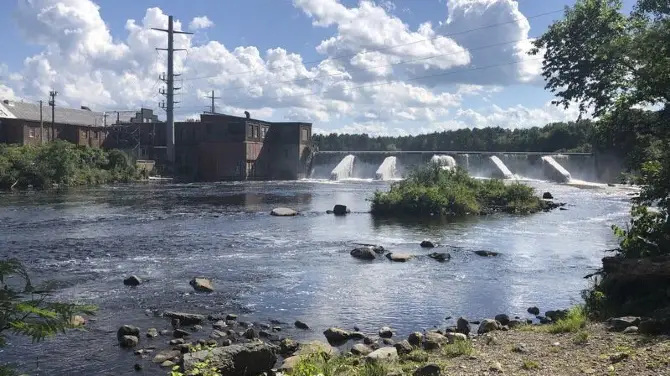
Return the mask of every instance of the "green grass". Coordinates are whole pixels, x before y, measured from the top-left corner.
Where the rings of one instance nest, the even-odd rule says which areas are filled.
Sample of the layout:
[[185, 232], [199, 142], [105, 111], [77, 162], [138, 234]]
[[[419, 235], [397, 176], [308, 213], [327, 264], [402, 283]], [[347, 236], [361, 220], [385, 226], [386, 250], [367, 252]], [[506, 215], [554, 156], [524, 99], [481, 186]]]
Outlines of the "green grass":
[[586, 326], [587, 321], [587, 317], [584, 309], [580, 306], [577, 306], [570, 309], [566, 317], [558, 320], [554, 323], [550, 324], [547, 328], [548, 332], [555, 334], [562, 333], [573, 333], [578, 332]]
[[528, 370], [534, 370], [539, 369], [539, 364], [537, 361], [529, 360], [524, 360], [522, 366], [523, 369]]
[[579, 331], [573, 340], [574, 343], [578, 345], [583, 345], [588, 343], [589, 335], [589, 333], [585, 331]]
[[448, 344], [443, 346], [441, 350], [442, 354], [447, 357], [452, 358], [465, 355], [467, 356], [472, 355], [474, 350], [471, 341], [466, 340], [464, 341], [456, 341], [452, 344]]
[[432, 166], [415, 170], [406, 180], [394, 183], [388, 192], [375, 192], [372, 202], [371, 211], [374, 215], [391, 217], [426, 216], [444, 217], [488, 214], [498, 212], [525, 214], [540, 211], [546, 207], [546, 203], [535, 195], [534, 189], [526, 185], [518, 183], [506, 183], [501, 180], [493, 179], [489, 180], [473, 179], [462, 167], [449, 171]]

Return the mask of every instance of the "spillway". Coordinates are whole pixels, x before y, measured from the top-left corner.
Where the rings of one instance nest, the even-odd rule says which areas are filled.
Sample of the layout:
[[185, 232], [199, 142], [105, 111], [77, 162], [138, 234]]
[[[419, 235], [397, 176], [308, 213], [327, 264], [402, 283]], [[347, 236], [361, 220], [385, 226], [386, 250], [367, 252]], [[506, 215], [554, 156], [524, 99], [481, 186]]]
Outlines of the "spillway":
[[496, 156], [490, 156], [490, 160], [495, 167], [491, 174], [493, 178], [504, 179], [513, 179], [513, 174], [502, 161], [501, 159]]
[[453, 169], [456, 167], [456, 163], [455, 159], [451, 156], [445, 155], [433, 155], [430, 161], [431, 164], [441, 167], [442, 169], [449, 170]]
[[386, 157], [377, 170], [375, 174], [375, 179], [380, 180], [387, 180], [395, 178], [396, 174], [396, 162], [397, 158], [394, 156], [389, 156], [391, 157]]
[[355, 156], [350, 154], [350, 155], [345, 156], [331, 172], [331, 180], [340, 180], [353, 177], [354, 164], [355, 160]]
[[570, 173], [562, 166], [551, 156], [542, 156], [543, 167], [543, 171], [546, 178], [553, 181], [561, 183], [565, 183], [569, 182], [572, 178]]

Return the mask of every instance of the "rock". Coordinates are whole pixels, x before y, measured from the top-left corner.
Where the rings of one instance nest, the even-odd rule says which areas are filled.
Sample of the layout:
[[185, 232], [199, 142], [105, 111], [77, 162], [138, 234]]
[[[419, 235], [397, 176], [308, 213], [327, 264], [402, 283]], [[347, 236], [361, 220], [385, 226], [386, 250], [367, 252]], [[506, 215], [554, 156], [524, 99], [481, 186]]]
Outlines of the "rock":
[[154, 338], [159, 336], [159, 334], [156, 328], [151, 328], [147, 330], [146, 336], [149, 338]]
[[163, 316], [173, 319], [177, 319], [181, 325], [185, 325], [185, 326], [201, 324], [205, 321], [205, 316], [196, 314], [177, 312], [168, 311], [163, 314]]
[[217, 330], [213, 330], [210, 335], [209, 337], [213, 339], [227, 338], [227, 333]]
[[554, 198], [552, 194], [549, 192], [544, 192], [542, 198], [544, 199], [548, 199], [550, 200]]
[[666, 329], [664, 323], [660, 320], [651, 318], [653, 319], [649, 319], [643, 320], [638, 324], [638, 333], [643, 334], [648, 334], [655, 335], [663, 333]]
[[532, 306], [534, 307], [529, 307], [527, 310], [527, 312], [531, 314], [536, 316], [540, 314], [540, 309], [538, 307]]
[[618, 331], [622, 331], [627, 328], [633, 326], [637, 326], [641, 321], [639, 317], [627, 316], [623, 317], [614, 318], [610, 320], [610, 324], [613, 330]]
[[495, 316], [495, 320], [499, 322], [500, 322], [501, 325], [508, 325], [508, 324], [510, 321], [510, 319], [508, 315], [504, 314], [499, 314]]
[[353, 249], [349, 254], [355, 258], [363, 260], [373, 260], [377, 258], [376, 254], [373, 249], [372, 249], [368, 247], [361, 247]]
[[134, 368], [135, 371], [140, 371], [144, 368], [143, 367], [141, 364], [137, 363], [135, 363]]
[[229, 339], [225, 339], [220, 342], [220, 346], [228, 346], [232, 345], [232, 341]]
[[373, 339], [369, 337], [365, 337], [363, 340], [363, 343], [367, 345], [371, 345], [374, 344], [375, 341]]
[[540, 324], [549, 324], [553, 321], [551, 319], [543, 316], [537, 316], [536, 318], [539, 320]]
[[494, 362], [493, 362], [489, 369], [491, 371], [497, 372], [499, 373], [503, 373], [503, 369], [501, 363], [496, 361]]
[[381, 338], [390, 338], [393, 336], [393, 332], [391, 328], [387, 327], [382, 327], [379, 331], [378, 333]]
[[226, 321], [234, 321], [238, 319], [238, 315], [234, 314], [227, 314], [226, 317]]
[[338, 205], [335, 205], [332, 211], [334, 215], [345, 215], [350, 213], [350, 210], [344, 205], [336, 204]]
[[555, 322], [556, 321], [566, 318], [568, 314], [568, 310], [557, 310], [555, 311], [547, 311], [545, 312], [545, 316]]
[[293, 209], [280, 207], [281, 208], [276, 208], [272, 210], [270, 214], [273, 216], [286, 217], [292, 216], [296, 216], [298, 213], [294, 210]]
[[258, 337], [258, 335], [256, 332], [253, 328], [249, 328], [243, 333], [243, 337], [250, 340]]
[[203, 327], [200, 325], [194, 325], [191, 329], [193, 332], [197, 332], [202, 331]]
[[176, 338], [184, 338], [190, 336], [190, 333], [182, 329], [175, 329], [173, 333], [173, 336]]
[[609, 359], [611, 363], [616, 364], [614, 363], [618, 363], [629, 358], [629, 354], [627, 353], [617, 353], [610, 355]]
[[514, 346], [513, 350], [515, 352], [524, 354], [529, 352], [525, 343], [520, 343]]
[[477, 251], [474, 251], [474, 253], [480, 256], [485, 257], [492, 257], [499, 256], [499, 253], [491, 251], [481, 250]]
[[512, 321], [511, 319], [507, 325], [510, 329], [512, 329], [516, 327], [520, 326], [525, 322], [521, 322], [523, 321], [517, 319], [513, 319]]
[[175, 363], [169, 360], [167, 360], [161, 363], [161, 367], [166, 368], [171, 368], [176, 365], [175, 364]]
[[395, 345], [395, 343], [392, 339], [388, 338], [383, 338], [382, 341], [383, 344], [387, 346], [391, 346]]
[[319, 353], [325, 355], [329, 357], [335, 355], [337, 351], [330, 345], [326, 343], [319, 341], [313, 341], [299, 344], [299, 348], [295, 354], [301, 356], [315, 354]]
[[152, 362], [158, 364], [160, 364], [167, 360], [170, 360], [179, 357], [182, 353], [178, 350], [167, 350], [159, 353], [153, 358]]
[[287, 357], [285, 356], [291, 355], [297, 351], [299, 347], [299, 344], [291, 339], [285, 338], [280, 342], [279, 347], [279, 353], [283, 356]]
[[212, 327], [215, 329], [220, 330], [224, 330], [228, 327], [224, 321], [223, 320], [219, 320], [212, 324]]
[[299, 320], [297, 320], [296, 322], [295, 320], [294, 326], [299, 329], [308, 330], [310, 329], [308, 325], [305, 323]]
[[425, 240], [421, 242], [420, 245], [423, 248], [435, 248], [436, 246], [436, 244], [430, 241], [426, 240]]
[[624, 334], [634, 334], [638, 333], [638, 327], [636, 326], [630, 326], [626, 328], [623, 331]]
[[283, 329], [279, 326], [274, 326], [273, 328], [272, 326], [272, 331], [275, 332], [279, 332]]
[[459, 317], [457, 321], [457, 332], [465, 334], [467, 336], [471, 332], [471, 328], [470, 324], [467, 319], [463, 317]]
[[183, 369], [187, 375], [196, 368], [197, 363], [201, 362], [209, 357], [211, 366], [223, 371], [224, 375], [238, 376], [247, 375], [258, 375], [266, 372], [270, 372], [277, 360], [272, 347], [261, 342], [252, 342], [254, 343], [241, 344], [215, 348], [211, 350], [206, 350], [185, 354], [183, 358]]
[[420, 347], [423, 341], [423, 334], [419, 332], [412, 332], [408, 337], [408, 343], [415, 347]]
[[436, 332], [429, 331], [425, 334], [423, 343], [424, 349], [429, 350], [434, 350], [440, 348], [444, 344], [448, 344], [448, 339], [444, 336]]
[[430, 254], [429, 253], [428, 257], [433, 259], [439, 262], [445, 262], [450, 260], [451, 258], [450, 254], [448, 253], [439, 253], [435, 252]]
[[140, 334], [140, 329], [137, 327], [129, 325], [122, 325], [117, 331], [117, 339], [121, 340], [120, 339], [124, 336], [127, 335], [134, 336], [139, 338]]
[[119, 343], [121, 347], [128, 348], [133, 348], [137, 346], [139, 342], [139, 337], [131, 335], [124, 335], [119, 339]]
[[533, 323], [533, 320], [531, 319], [526, 319], [526, 324], [530, 325], [531, 324]]
[[373, 361], [393, 361], [398, 359], [398, 353], [395, 347], [387, 347], [376, 350], [371, 353], [367, 355], [367, 359]]
[[465, 334], [461, 333], [447, 333], [446, 336], [447, 340], [448, 338], [449, 343], [454, 343], [458, 341], [467, 341], [468, 337]]
[[173, 339], [169, 341], [169, 345], [174, 346], [181, 345], [185, 343], [185, 340], [182, 338], [176, 338], [178, 339]]
[[162, 336], [166, 336], [169, 335], [169, 330], [165, 329], [162, 330], [158, 333]]
[[365, 338], [365, 334], [361, 332], [350, 332], [349, 334], [349, 338], [355, 340], [362, 340]]
[[373, 351], [369, 347], [363, 344], [355, 344], [351, 349], [351, 353], [355, 355], [364, 356], [370, 355], [369, 354]]
[[413, 256], [409, 254], [397, 253], [388, 253], [386, 256], [388, 259], [394, 262], [405, 262], [413, 258]]
[[70, 320], [70, 325], [73, 327], [77, 327], [84, 326], [86, 323], [86, 321], [82, 316], [78, 315], [74, 315]]
[[137, 286], [141, 284], [142, 282], [142, 280], [138, 277], [134, 275], [128, 277], [123, 280], [123, 284], [127, 286]]
[[331, 327], [324, 331], [323, 333], [329, 343], [335, 343], [337, 344], [345, 342], [350, 338], [350, 333], [344, 330], [337, 328]]
[[397, 351], [399, 355], [409, 354], [413, 349], [412, 345], [407, 341], [409, 340], [404, 340], [394, 344], [394, 346]]
[[440, 376], [441, 374], [441, 370], [440, 366], [436, 364], [431, 363], [423, 366], [417, 369], [413, 374], [415, 376]]
[[491, 332], [496, 330], [500, 330], [502, 326], [498, 321], [490, 319], [484, 319], [479, 326], [478, 330], [478, 334], [482, 334]]
[[210, 293], [214, 291], [213, 288], [211, 281], [205, 278], [199, 277], [194, 277], [189, 283], [193, 288], [196, 292], [203, 292]]

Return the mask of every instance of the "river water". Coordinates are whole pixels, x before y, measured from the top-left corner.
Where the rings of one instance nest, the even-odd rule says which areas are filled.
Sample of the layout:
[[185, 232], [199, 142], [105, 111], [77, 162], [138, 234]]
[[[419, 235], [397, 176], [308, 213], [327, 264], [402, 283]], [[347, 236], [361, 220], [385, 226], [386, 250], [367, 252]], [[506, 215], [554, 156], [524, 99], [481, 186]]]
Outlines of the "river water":
[[[0, 195], [0, 257], [15, 257], [25, 262], [36, 280], [56, 280], [58, 299], [96, 304], [100, 310], [86, 331], [73, 331], [36, 345], [16, 337], [0, 354], [0, 362], [11, 362], [33, 375], [131, 375], [136, 358], [116, 345], [115, 330], [123, 324], [163, 328], [170, 323], [145, 315], [145, 309], [180, 310], [203, 313], [237, 313], [249, 321], [280, 320], [289, 323], [301, 318], [315, 330], [289, 335], [322, 339], [321, 331], [330, 326], [354, 327], [373, 333], [386, 324], [401, 334], [450, 323], [447, 316], [481, 319], [500, 313], [529, 317], [525, 309], [535, 305], [543, 310], [565, 308], [580, 301], [580, 291], [589, 285], [582, 277], [598, 267], [605, 250], [617, 245], [609, 226], [626, 223], [630, 191], [617, 187], [575, 187], [535, 181], [530, 183], [541, 192], [550, 190], [558, 201], [566, 202], [568, 210], [524, 216], [501, 215], [448, 222], [400, 222], [374, 219], [367, 211], [373, 191], [389, 187], [387, 182], [357, 181], [335, 182], [301, 181], [200, 184], [143, 184], [75, 190], [64, 193], [28, 193]], [[417, 245], [426, 238], [438, 242], [453, 258], [444, 264], [422, 256], [404, 264], [387, 261], [361, 262], [348, 255], [355, 242], [380, 244], [393, 251], [424, 255], [431, 252]], [[216, 291], [209, 295], [194, 294], [188, 283], [194, 275], [212, 278]], [[278, 218], [269, 216], [270, 209], [284, 205], [302, 212], [300, 217]], [[343, 218], [324, 213], [336, 203], [348, 205], [354, 212]], [[137, 288], [124, 287], [122, 280], [133, 273], [148, 281]], [[475, 249], [501, 252], [499, 257], [485, 259], [472, 253]], [[157, 367], [145, 367], [143, 374], [166, 374]]]

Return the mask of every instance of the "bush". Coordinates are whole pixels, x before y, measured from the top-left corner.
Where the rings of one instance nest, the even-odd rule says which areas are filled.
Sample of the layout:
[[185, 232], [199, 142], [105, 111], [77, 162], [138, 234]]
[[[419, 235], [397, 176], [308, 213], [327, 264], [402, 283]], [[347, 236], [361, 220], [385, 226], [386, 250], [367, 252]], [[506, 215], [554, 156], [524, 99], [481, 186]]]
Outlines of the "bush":
[[503, 180], [482, 180], [471, 178], [463, 168], [457, 168], [453, 170], [444, 170], [437, 166], [429, 166], [414, 171], [407, 179], [393, 184], [388, 192], [375, 192], [372, 202], [372, 214], [386, 216], [458, 216], [488, 214], [496, 212], [514, 213], [523, 214], [536, 212], [544, 209], [546, 205], [544, 201], [535, 196], [533, 188], [517, 183], [506, 184]]
[[117, 150], [107, 151], [97, 148], [79, 146], [63, 141], [56, 141], [43, 145], [37, 146], [27, 145], [23, 146], [7, 145], [0, 145], [0, 189], [24, 189], [30, 187], [41, 189], [49, 188], [55, 185], [65, 187], [100, 184], [118, 182], [129, 182], [135, 180], [138, 176], [135, 166], [127, 155]]

